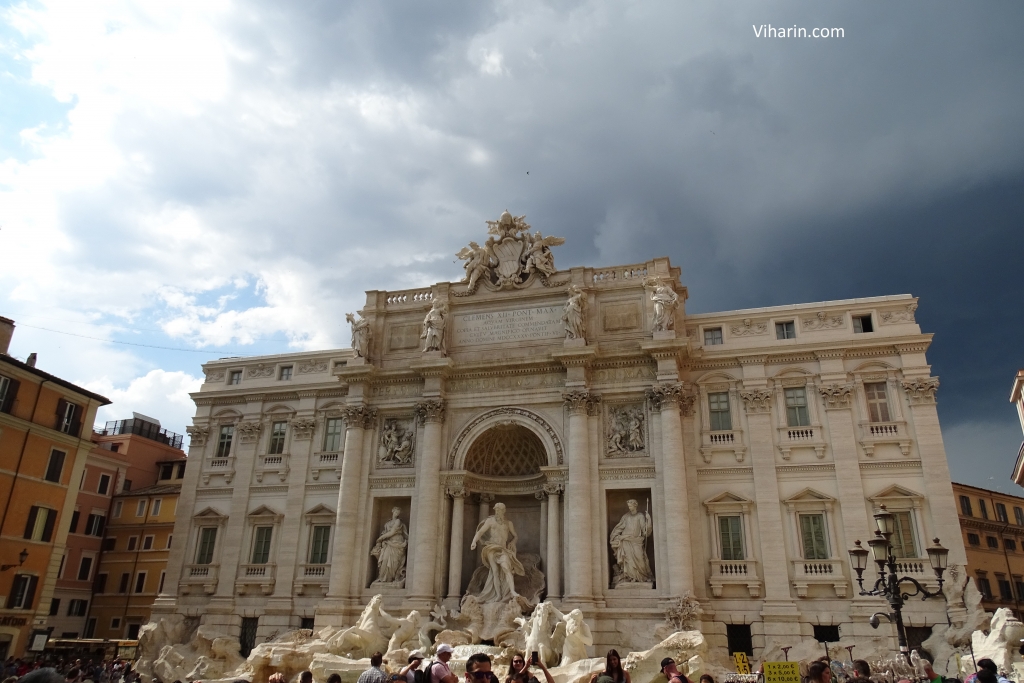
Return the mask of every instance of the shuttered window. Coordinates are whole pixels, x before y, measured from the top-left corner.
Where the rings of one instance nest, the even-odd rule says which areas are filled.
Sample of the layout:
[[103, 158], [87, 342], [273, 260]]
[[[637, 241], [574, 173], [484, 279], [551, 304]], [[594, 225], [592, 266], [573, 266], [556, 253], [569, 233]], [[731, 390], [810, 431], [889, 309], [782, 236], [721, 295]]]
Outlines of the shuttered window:
[[722, 560], [744, 560], [744, 556], [742, 540], [742, 531], [741, 518], [738, 516], [719, 516], [719, 529], [721, 544]]
[[328, 559], [328, 550], [330, 535], [330, 526], [313, 526], [312, 531], [309, 559], [309, 564], [326, 564]]
[[213, 560], [213, 555], [216, 541], [217, 531], [216, 527], [206, 527], [200, 529], [196, 560], [196, 564], [211, 564]]
[[26, 574], [17, 574], [15, 577], [11, 587], [11, 592], [8, 598], [7, 609], [31, 609], [35, 594], [38, 582], [38, 577]]
[[273, 527], [265, 526], [263, 527], [256, 527], [254, 534], [254, 540], [251, 564], [266, 564], [269, 560], [271, 540]]
[[60, 483], [64, 464], [66, 456], [65, 452], [57, 450], [51, 452], [44, 478], [51, 482]]
[[9, 414], [12, 412], [14, 403], [20, 386], [20, 382], [4, 376], [0, 376], [0, 412]]
[[57, 408], [55, 428], [59, 431], [75, 436], [79, 436], [81, 429], [81, 410], [79, 406], [63, 399], [59, 399]]
[[31, 506], [25, 529], [24, 538], [28, 540], [47, 542], [51, 541], [57, 515], [58, 511], [38, 506]]
[[799, 516], [804, 559], [828, 559], [829, 556], [825, 526], [825, 519], [823, 514], [805, 514]]

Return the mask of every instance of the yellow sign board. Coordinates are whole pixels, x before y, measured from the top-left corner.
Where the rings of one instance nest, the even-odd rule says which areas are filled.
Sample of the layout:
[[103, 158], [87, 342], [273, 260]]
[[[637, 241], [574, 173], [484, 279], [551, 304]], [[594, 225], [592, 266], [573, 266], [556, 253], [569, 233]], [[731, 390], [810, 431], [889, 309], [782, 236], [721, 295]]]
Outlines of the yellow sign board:
[[745, 652], [735, 652], [733, 654], [736, 665], [737, 673], [742, 674], [750, 674], [750, 669], [749, 662]]
[[764, 662], [764, 677], [765, 683], [800, 683], [799, 662]]

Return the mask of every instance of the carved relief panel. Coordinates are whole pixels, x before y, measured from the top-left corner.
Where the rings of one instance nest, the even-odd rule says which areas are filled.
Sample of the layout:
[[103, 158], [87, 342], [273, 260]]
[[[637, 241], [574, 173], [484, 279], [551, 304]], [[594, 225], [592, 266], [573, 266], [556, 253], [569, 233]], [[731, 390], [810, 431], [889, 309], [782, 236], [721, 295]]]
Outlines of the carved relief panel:
[[384, 468], [412, 467], [414, 463], [415, 442], [416, 430], [415, 417], [387, 417], [383, 419], [379, 435], [377, 465]]
[[647, 423], [645, 405], [641, 400], [636, 402], [608, 405], [606, 413], [606, 457], [638, 457], [647, 455]]

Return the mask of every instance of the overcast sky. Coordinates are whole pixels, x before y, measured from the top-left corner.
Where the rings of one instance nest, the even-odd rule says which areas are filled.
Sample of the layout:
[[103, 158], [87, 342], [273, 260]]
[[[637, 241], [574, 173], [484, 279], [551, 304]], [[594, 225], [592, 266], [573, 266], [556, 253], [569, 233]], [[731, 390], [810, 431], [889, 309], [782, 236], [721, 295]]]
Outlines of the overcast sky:
[[[1008, 479], [1023, 434], [1007, 397], [1017, 368], [1023, 366], [1020, 264], [1024, 246], [1024, 5], [1018, 0], [921, 0], [484, 2], [233, 2], [218, 0], [159, 2], [44, 1], [0, 4], [0, 312], [18, 322], [11, 354], [39, 353], [39, 367], [112, 397], [101, 421], [143, 411], [182, 433], [194, 410], [187, 392], [198, 389], [201, 363], [215, 357], [347, 346], [344, 313], [362, 306], [364, 290], [412, 287], [462, 277], [453, 255], [507, 207], [543, 232], [568, 238], [556, 251], [557, 266], [623, 264], [667, 254], [682, 269], [690, 313], [907, 292], [922, 298], [917, 321], [936, 337], [928, 357], [941, 381], [939, 408], [954, 480], [1021, 493]], [[757, 38], [764, 26], [843, 29], [843, 38]]]

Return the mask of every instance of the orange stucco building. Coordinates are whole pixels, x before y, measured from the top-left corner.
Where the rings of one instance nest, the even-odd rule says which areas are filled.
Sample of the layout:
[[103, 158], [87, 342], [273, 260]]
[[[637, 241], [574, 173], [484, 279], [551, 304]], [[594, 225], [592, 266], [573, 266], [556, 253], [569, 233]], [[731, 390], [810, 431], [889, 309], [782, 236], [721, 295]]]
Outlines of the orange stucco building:
[[40, 643], [31, 637], [34, 631], [46, 633], [47, 622], [85, 463], [93, 446], [91, 429], [98, 407], [111, 403], [108, 399], [36, 368], [34, 354], [24, 363], [6, 354], [14, 326], [12, 321], [0, 317], [0, 598], [0, 657], [25, 654]]

